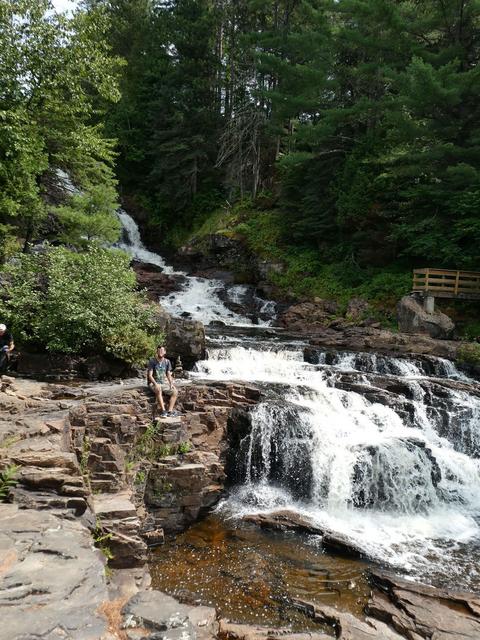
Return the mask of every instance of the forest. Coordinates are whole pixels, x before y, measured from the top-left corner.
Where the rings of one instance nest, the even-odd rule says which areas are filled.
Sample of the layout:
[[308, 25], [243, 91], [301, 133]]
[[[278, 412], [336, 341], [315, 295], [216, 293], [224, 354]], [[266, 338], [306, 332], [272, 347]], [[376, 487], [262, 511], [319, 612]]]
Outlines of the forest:
[[[82, 0], [73, 14], [57, 14], [49, 0], [4, 0], [0, 6], [0, 256], [9, 271], [21, 272], [33, 248], [42, 241], [98, 256], [102, 243], [115, 241], [120, 232], [115, 212], [120, 203], [143, 212], [152, 236], [162, 245], [173, 249], [203, 233], [219, 230], [243, 239], [252, 250], [285, 263], [284, 273], [271, 276], [279, 287], [298, 296], [322, 296], [343, 299], [358, 293], [368, 299], [393, 301], [408, 290], [412, 266], [480, 270], [480, 4], [479, 0]], [[56, 186], [63, 175], [75, 185], [67, 199], [56, 197]], [[2, 311], [8, 318], [21, 314], [4, 300]], [[58, 247], [51, 260], [59, 260]]]

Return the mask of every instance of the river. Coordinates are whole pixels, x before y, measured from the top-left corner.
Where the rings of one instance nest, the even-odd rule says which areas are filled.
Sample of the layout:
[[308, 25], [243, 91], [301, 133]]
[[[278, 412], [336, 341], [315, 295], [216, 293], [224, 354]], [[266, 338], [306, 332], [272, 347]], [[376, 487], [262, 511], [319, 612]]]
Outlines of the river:
[[[208, 359], [197, 364], [191, 377], [201, 380], [242, 380], [261, 385], [266, 399], [251, 411], [251, 432], [240, 442], [236, 455], [234, 486], [218, 506], [213, 520], [190, 533], [196, 539], [208, 539], [221, 530], [223, 538], [244, 515], [287, 509], [306, 517], [321, 529], [345, 536], [368, 560], [396, 570], [400, 574], [437, 585], [480, 591], [480, 468], [480, 385], [457, 370], [453, 363], [440, 359], [393, 358], [376, 354], [306, 350], [303, 341], [289, 339], [274, 329], [275, 304], [256, 297], [257, 311], [254, 319], [238, 312], [243, 296], [255, 297], [251, 288], [195, 277], [175, 270], [143, 246], [136, 224], [126, 212], [120, 213], [126, 236], [121, 246], [139, 261], [157, 265], [170, 275], [182, 277], [181, 289], [160, 300], [163, 307], [174, 315], [186, 314], [205, 323], [208, 341]], [[304, 570], [311, 562], [311, 541], [293, 540], [293, 545], [308, 545], [309, 552], [295, 547], [293, 553], [307, 558]], [[157, 586], [174, 590], [174, 575], [164, 569], [165, 581], [158, 577]], [[187, 531], [183, 548], [177, 540], [172, 547], [184, 554], [193, 547]], [[239, 556], [233, 544], [222, 548], [224, 564], [229, 553]], [[340, 580], [344, 559], [338, 559]], [[286, 553], [278, 549], [279, 564]], [[361, 566], [349, 569], [358, 575]]]

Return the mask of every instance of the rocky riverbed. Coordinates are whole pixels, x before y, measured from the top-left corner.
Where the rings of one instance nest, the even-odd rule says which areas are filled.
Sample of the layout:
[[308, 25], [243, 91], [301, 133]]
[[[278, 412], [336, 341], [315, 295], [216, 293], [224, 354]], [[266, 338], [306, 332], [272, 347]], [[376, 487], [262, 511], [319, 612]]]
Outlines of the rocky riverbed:
[[[184, 605], [159, 591], [149, 589], [148, 544], [162, 542], [163, 536], [184, 530], [218, 500], [224, 488], [227, 423], [233, 428], [232, 416], [258, 403], [262, 392], [253, 385], [228, 383], [181, 383], [181, 408], [186, 412], [182, 418], [166, 420], [149, 445], [161, 448], [153, 458], [134, 455], [152, 424], [152, 401], [139, 380], [94, 385], [86, 383], [70, 386], [2, 377], [1, 386], [0, 457], [2, 468], [17, 466], [9, 503], [0, 505], [1, 638], [16, 640], [28, 638], [122, 639], [129, 638], [261, 638], [290, 635], [292, 631], [237, 624], [219, 618], [212, 607]], [[325, 625], [339, 638], [478, 638], [480, 634], [480, 602], [471, 594], [451, 594], [370, 571], [372, 593], [364, 619], [299, 600], [295, 605], [323, 626], [313, 637], [328, 637]], [[284, 528], [309, 526], [286, 516], [272, 519], [267, 525]]]

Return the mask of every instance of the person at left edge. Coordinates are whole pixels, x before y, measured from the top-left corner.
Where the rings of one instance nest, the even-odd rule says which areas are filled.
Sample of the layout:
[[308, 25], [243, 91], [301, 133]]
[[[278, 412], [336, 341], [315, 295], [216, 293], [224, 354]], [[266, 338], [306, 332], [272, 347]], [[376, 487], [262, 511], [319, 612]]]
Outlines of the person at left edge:
[[14, 348], [14, 342], [12, 334], [7, 330], [7, 326], [3, 322], [0, 326], [0, 373], [6, 371], [9, 361], [10, 355]]

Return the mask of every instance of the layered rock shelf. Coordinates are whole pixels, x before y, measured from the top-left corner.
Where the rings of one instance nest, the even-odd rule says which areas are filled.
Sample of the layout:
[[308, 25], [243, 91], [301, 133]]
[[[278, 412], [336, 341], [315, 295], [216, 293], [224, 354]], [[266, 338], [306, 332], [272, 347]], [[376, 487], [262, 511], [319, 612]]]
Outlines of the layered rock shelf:
[[[285, 629], [271, 629], [220, 621], [214, 608], [184, 605], [169, 596], [149, 588], [147, 561], [149, 545], [160, 545], [165, 534], [179, 533], [209, 510], [223, 493], [228, 469], [228, 435], [242, 430], [249, 409], [262, 399], [262, 392], [253, 385], [222, 382], [208, 384], [179, 381], [181, 417], [158, 421], [150, 393], [138, 378], [115, 384], [66, 386], [2, 377], [0, 391], [0, 467], [14, 469], [15, 484], [10, 488], [11, 502], [0, 505], [0, 640], [71, 638], [81, 640], [130, 640], [147, 638], [257, 640], [277, 637], [302, 640], [308, 636]], [[332, 636], [345, 640], [480, 638], [480, 602], [472, 594], [457, 594], [403, 581], [387, 574], [371, 572], [372, 593], [364, 619], [299, 600], [295, 605], [322, 625], [318, 633], [307, 634], [314, 640]], [[325, 532], [313, 531], [311, 524], [288, 512], [269, 517], [260, 516], [253, 520], [262, 527], [289, 528], [323, 535], [324, 546], [339, 552], [355, 553], [346, 540], [334, 539]]]

